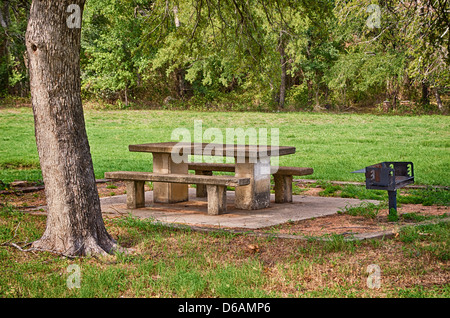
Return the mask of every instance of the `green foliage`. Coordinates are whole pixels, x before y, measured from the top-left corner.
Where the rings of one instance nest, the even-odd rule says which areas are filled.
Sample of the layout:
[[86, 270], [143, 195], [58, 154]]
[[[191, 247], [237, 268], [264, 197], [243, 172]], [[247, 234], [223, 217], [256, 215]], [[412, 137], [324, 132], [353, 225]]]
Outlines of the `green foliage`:
[[323, 191], [319, 192], [319, 196], [334, 196], [334, 194], [338, 191], [342, 190], [342, 187], [338, 185], [325, 184], [327, 185], [321, 187], [325, 188], [324, 189]]
[[449, 68], [445, 61], [445, 53], [448, 43], [449, 35], [441, 32], [442, 37], [438, 41], [429, 39], [436, 39], [437, 25], [445, 8], [436, 8], [436, 3], [429, 1], [423, 6], [418, 2], [413, 2], [408, 6], [401, 2], [381, 2], [375, 6], [379, 12], [378, 23], [375, 27], [368, 22], [374, 15], [373, 10], [367, 10], [369, 1], [357, 0], [351, 1], [338, 1], [335, 7], [335, 13], [339, 21], [338, 28], [335, 29], [336, 35], [344, 41], [346, 49], [342, 51], [337, 63], [333, 65], [327, 78], [330, 88], [334, 90], [335, 98], [341, 101], [352, 102], [367, 98], [371, 95], [379, 95], [378, 103], [385, 99], [390, 101], [392, 109], [398, 107], [397, 99], [401, 98], [419, 101], [417, 97], [411, 91], [422, 88], [448, 86], [449, 82]]
[[333, 234], [329, 234], [331, 235], [326, 235], [322, 237], [323, 242], [320, 243], [323, 250], [329, 253], [332, 252], [345, 252], [349, 254], [354, 253], [361, 244], [361, 242], [357, 240], [347, 240], [343, 235]]
[[350, 185], [346, 185], [342, 190], [340, 196], [340, 197], [345, 198], [354, 198], [372, 200], [386, 200], [387, 198], [387, 192], [385, 191], [379, 190], [375, 190], [367, 189], [363, 186]]
[[413, 213], [405, 213], [401, 214], [401, 218], [404, 220], [409, 220], [415, 222], [420, 222], [437, 218], [444, 218], [448, 217], [447, 213], [445, 213], [440, 216], [428, 215], [424, 215], [417, 213]]
[[431, 188], [429, 189], [419, 189], [409, 190], [406, 195], [402, 195], [398, 196], [397, 201], [398, 203], [411, 204], [421, 204], [425, 206], [435, 205], [450, 206], [450, 191], [446, 189], [441, 189], [437, 188], [435, 189]]
[[427, 253], [441, 261], [448, 261], [450, 258], [450, 251], [448, 248], [450, 241], [450, 222], [438, 222], [440, 223], [405, 227], [400, 232], [399, 238], [402, 242], [407, 243], [407, 245], [404, 250], [406, 255], [410, 257], [418, 257], [422, 254]]
[[388, 221], [391, 222], [397, 222], [399, 219], [399, 217], [397, 209], [391, 208], [389, 211], [389, 213], [387, 217]]
[[368, 218], [376, 218], [380, 210], [383, 206], [382, 204], [376, 204], [368, 202], [363, 202], [358, 206], [350, 207], [346, 206], [345, 208], [338, 211], [338, 213], [351, 215], [354, 216], [362, 216]]
[[[450, 34], [445, 17], [449, 7], [445, 2], [425, 0], [423, 6], [415, 0], [408, 7], [404, 2], [382, 1], [376, 3], [366, 0], [337, 1], [287, 0], [270, 1], [196, 0], [91, 0], [86, 2], [83, 20], [81, 51], [82, 90], [84, 99], [98, 100], [106, 108], [136, 108], [248, 110], [271, 111], [281, 108], [288, 110], [341, 110], [351, 107], [369, 107], [377, 109], [387, 100], [384, 111], [419, 112], [444, 112], [448, 103], [450, 76], [448, 51]], [[28, 77], [25, 57], [25, 33], [30, 0], [7, 1], [2, 9], [5, 22], [0, 37], [0, 94], [28, 95]], [[435, 96], [437, 106], [430, 105], [430, 95]]]
[[8, 93], [19, 96], [26, 96], [28, 92], [28, 74], [25, 41], [25, 33], [27, 25], [27, 18], [29, 11], [31, 0], [13, 0], [9, 1], [5, 1], [0, 8], [1, 19], [0, 28], [0, 96], [4, 95]]
[[142, 76], [142, 72], [148, 66], [149, 60], [141, 48], [141, 42], [143, 18], [134, 15], [134, 7], [143, 1], [117, 1], [91, 0], [84, 11], [82, 42], [82, 81], [83, 89], [109, 99], [115, 99], [116, 93], [120, 92], [120, 97], [128, 105], [128, 91], [137, 86]]

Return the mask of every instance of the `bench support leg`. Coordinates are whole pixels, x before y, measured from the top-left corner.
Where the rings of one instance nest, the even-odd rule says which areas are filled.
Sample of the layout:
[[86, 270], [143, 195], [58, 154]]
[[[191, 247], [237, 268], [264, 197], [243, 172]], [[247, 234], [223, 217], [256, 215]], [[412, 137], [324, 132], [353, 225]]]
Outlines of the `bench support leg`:
[[129, 209], [133, 209], [145, 207], [144, 181], [126, 181], [127, 195], [127, 208]]
[[[196, 187], [196, 197], [201, 198], [207, 197], [207, 192], [206, 185], [202, 184], [197, 184]], [[210, 171], [203, 171], [199, 170], [194, 172], [197, 175], [205, 175], [212, 176], [214, 172]]]
[[[257, 163], [248, 163], [250, 162], [236, 164], [235, 176], [248, 178], [252, 179], [249, 185], [241, 186], [235, 188], [235, 206], [237, 209], [248, 210], [255, 210], [269, 207], [270, 203], [270, 163], [269, 158], [258, 158]], [[239, 158], [235, 160], [238, 162]], [[246, 158], [247, 162], [248, 158]]]
[[274, 176], [275, 190], [275, 203], [289, 203], [293, 201], [292, 196], [292, 188], [293, 176], [289, 175], [279, 175], [275, 174]]
[[226, 204], [226, 186], [225, 186], [206, 185], [207, 190], [208, 204], [208, 215], [218, 215], [226, 212], [227, 207]]

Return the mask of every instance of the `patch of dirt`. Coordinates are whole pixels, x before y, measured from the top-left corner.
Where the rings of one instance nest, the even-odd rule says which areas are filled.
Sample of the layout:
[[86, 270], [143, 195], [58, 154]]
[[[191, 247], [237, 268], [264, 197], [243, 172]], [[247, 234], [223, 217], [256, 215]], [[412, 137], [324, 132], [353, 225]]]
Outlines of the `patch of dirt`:
[[319, 193], [324, 190], [323, 189], [319, 187], [312, 187], [314, 188], [309, 188], [302, 192], [301, 194], [304, 195], [315, 196], [319, 196]]
[[[388, 210], [384, 209], [380, 210], [376, 217], [372, 218], [361, 216], [353, 216], [344, 213], [293, 222], [289, 222], [279, 225], [264, 229], [257, 230], [256, 232], [266, 232], [280, 234], [311, 236], [321, 236], [329, 234], [351, 235], [377, 232], [391, 230], [395, 230], [400, 226], [416, 222], [414, 219], [402, 218], [401, 215], [413, 213], [417, 216], [438, 216], [446, 214], [450, 216], [450, 210], [448, 206], [427, 206], [412, 204], [403, 204], [397, 208], [401, 220], [397, 222], [392, 222], [388, 221]], [[0, 204], [9, 204], [22, 211], [44, 213], [42, 208], [39, 212], [39, 208], [46, 205], [44, 189], [39, 191], [27, 193], [16, 192], [11, 194], [0, 194]], [[101, 183], [97, 183], [98, 192], [100, 197], [107, 197], [117, 195], [121, 195], [126, 193], [126, 187], [124, 182], [106, 182]], [[306, 195], [318, 196], [323, 189], [319, 187], [315, 187], [304, 190], [301, 194]], [[150, 191], [151, 189], [146, 183], [145, 190]]]

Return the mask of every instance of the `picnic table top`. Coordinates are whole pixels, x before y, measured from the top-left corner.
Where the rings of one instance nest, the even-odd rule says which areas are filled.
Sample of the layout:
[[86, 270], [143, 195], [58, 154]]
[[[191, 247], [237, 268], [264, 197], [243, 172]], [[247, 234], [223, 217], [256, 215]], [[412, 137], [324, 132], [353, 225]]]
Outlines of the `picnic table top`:
[[294, 154], [297, 148], [289, 146], [250, 145], [225, 144], [209, 143], [199, 143], [177, 142], [162, 142], [160, 143], [149, 143], [129, 145], [129, 151], [136, 152], [168, 153], [185, 154], [186, 151], [189, 155], [207, 155], [227, 157], [231, 157], [242, 156], [246, 157], [259, 156], [278, 156]]

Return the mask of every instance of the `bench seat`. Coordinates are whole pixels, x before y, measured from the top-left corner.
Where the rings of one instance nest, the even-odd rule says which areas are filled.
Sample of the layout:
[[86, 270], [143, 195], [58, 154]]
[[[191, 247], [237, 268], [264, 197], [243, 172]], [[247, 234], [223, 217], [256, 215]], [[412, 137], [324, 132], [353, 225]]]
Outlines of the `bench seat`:
[[144, 186], [145, 181], [189, 184], [198, 184], [206, 186], [208, 201], [208, 215], [217, 215], [226, 212], [226, 190], [227, 186], [242, 186], [250, 184], [250, 178], [239, 178], [232, 176], [213, 176], [203, 175], [181, 174], [161, 174], [145, 172], [125, 171], [117, 171], [113, 172], [105, 172], [105, 179], [120, 180], [125, 181], [127, 186], [127, 208], [133, 209], [140, 208], [145, 206]]
[[[299, 176], [310, 175], [314, 172], [313, 168], [303, 167], [286, 167], [282, 166], [277, 169], [275, 167], [271, 167], [271, 173], [274, 177], [275, 203], [283, 203], [292, 202], [292, 188], [293, 176]], [[205, 175], [212, 176], [212, 171], [229, 172], [235, 172], [235, 164], [219, 163], [188, 163], [188, 170], [194, 170], [196, 175]], [[207, 197], [207, 192], [205, 187], [200, 184], [197, 187], [197, 197]]]

